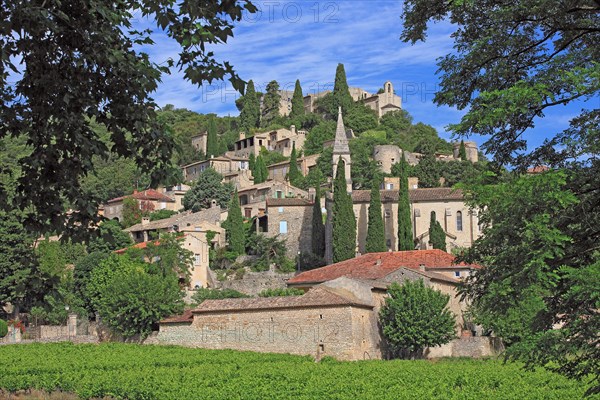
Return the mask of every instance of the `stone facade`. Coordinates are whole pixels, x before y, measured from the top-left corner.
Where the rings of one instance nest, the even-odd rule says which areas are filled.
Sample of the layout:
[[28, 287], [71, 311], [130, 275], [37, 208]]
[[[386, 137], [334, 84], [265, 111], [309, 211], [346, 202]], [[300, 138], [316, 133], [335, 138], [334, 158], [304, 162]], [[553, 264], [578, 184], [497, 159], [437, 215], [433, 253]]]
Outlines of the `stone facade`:
[[311, 252], [312, 222], [312, 202], [307, 199], [293, 199], [278, 198], [267, 200], [267, 214], [268, 228], [264, 233], [270, 237], [276, 236], [286, 240], [287, 250], [287, 256], [294, 259], [299, 252]]
[[[465, 148], [466, 152], [467, 160], [476, 163], [478, 160], [478, 147], [476, 143], [472, 141], [464, 141]], [[460, 158], [459, 154], [460, 148], [460, 142], [453, 142], [453, 156], [455, 160]]]
[[287, 287], [286, 282], [289, 279], [293, 277], [294, 273], [283, 273], [275, 271], [268, 271], [256, 272], [246, 271], [244, 275], [243, 279], [236, 279], [223, 281], [217, 283], [217, 287], [221, 289], [231, 289], [236, 290], [242, 293], [254, 296], [267, 289], [283, 289]]
[[208, 168], [212, 168], [213, 169], [222, 175], [226, 175], [231, 173], [235, 173], [241, 171], [248, 170], [249, 168], [248, 158], [235, 155], [226, 155], [217, 157], [213, 157], [207, 160], [195, 162], [184, 166], [182, 168], [183, 175], [186, 182], [192, 182], [196, 180], [200, 174]]
[[133, 194], [112, 199], [107, 201], [104, 207], [103, 216], [108, 219], [114, 219], [121, 221], [123, 217], [123, 203], [125, 199], [130, 198], [134, 199], [138, 202], [140, 209], [153, 210], [161, 210], [163, 209], [175, 211], [179, 211], [178, 204], [174, 198], [170, 197], [165, 194], [153, 189], [146, 189], [148, 190], [139, 191], [135, 190]]
[[202, 152], [202, 154], [206, 154], [207, 138], [207, 132], [203, 132], [197, 135], [193, 136], [192, 135], [191, 141], [192, 147], [193, 147], [198, 151]]
[[337, 124], [334, 143], [333, 146], [333, 153], [332, 162], [333, 174], [334, 180], [337, 175], [338, 164], [340, 159], [343, 161], [344, 169], [346, 180], [347, 191], [352, 192], [351, 163], [351, 155], [346, 131], [344, 126], [341, 107], [339, 107]]
[[252, 154], [258, 156], [262, 148], [272, 151], [278, 152], [287, 157], [290, 156], [293, 146], [299, 151], [303, 149], [307, 132], [302, 130], [296, 130], [296, 127], [293, 125], [288, 129], [283, 128], [267, 132], [256, 133], [248, 138], [244, 132], [240, 133], [239, 139], [235, 142], [233, 154], [237, 157], [247, 158]]
[[[289, 170], [289, 161], [284, 161], [279, 163], [273, 164], [267, 167], [269, 174], [269, 180], [287, 181], [287, 177]], [[298, 168], [304, 177], [309, 173], [311, 169], [315, 167], [320, 154], [315, 154], [309, 156], [298, 158]]]

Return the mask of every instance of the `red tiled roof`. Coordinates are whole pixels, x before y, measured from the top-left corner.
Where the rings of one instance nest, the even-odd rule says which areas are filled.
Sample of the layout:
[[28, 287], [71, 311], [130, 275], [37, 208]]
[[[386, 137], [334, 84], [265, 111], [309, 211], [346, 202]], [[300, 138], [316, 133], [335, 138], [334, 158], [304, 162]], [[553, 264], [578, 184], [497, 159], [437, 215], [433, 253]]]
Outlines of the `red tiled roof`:
[[182, 315], [168, 317], [160, 321], [161, 324], [178, 323], [191, 323], [193, 320], [193, 314], [191, 309], [185, 310]]
[[145, 201], [150, 200], [166, 202], [175, 202], [175, 200], [153, 189], [148, 189], [143, 191], [134, 193], [130, 195], [126, 196], [117, 197], [107, 201], [107, 203], [111, 203], [121, 201], [127, 198], [133, 198], [137, 200], [143, 200]]
[[546, 172], [551, 168], [548, 167], [543, 165], [540, 165], [530, 168], [527, 169], [527, 173], [530, 174], [534, 174]]
[[[418, 189], [409, 189], [409, 198], [411, 202], [420, 201], [458, 200], [463, 200], [463, 193], [460, 189], [446, 188], [422, 188]], [[352, 193], [352, 199], [354, 203], [368, 203], [370, 200], [370, 190], [354, 190]], [[398, 190], [381, 190], [380, 193], [382, 202], [398, 202]]]
[[474, 268], [481, 268], [474, 264], [468, 265], [463, 263], [459, 264], [454, 264], [455, 256], [435, 248], [434, 250], [421, 250], [390, 252], [370, 253], [351, 259], [302, 273], [289, 280], [287, 284], [314, 283], [319, 283], [345, 276], [350, 278], [372, 280], [382, 279], [389, 274], [403, 267], [418, 270], [422, 265], [426, 268], [455, 268], [459, 267]]
[[317, 307], [338, 306], [344, 306], [373, 307], [373, 305], [362, 302], [350, 293], [346, 291], [329, 288], [320, 287], [310, 290], [306, 294], [299, 296], [271, 297], [267, 298], [241, 298], [214, 300], [206, 300], [196, 309], [192, 311], [194, 314], [226, 311], [257, 310], [291, 308]]
[[[160, 243], [160, 239], [158, 240], [141, 242], [131, 246], [117, 250], [113, 252], [117, 254], [122, 254], [126, 252], [128, 250], [134, 248], [141, 249], [145, 249], [151, 241], [155, 244], [153, 245], [159, 245]], [[177, 237], [177, 239], [181, 239], [186, 235], [182, 235]]]

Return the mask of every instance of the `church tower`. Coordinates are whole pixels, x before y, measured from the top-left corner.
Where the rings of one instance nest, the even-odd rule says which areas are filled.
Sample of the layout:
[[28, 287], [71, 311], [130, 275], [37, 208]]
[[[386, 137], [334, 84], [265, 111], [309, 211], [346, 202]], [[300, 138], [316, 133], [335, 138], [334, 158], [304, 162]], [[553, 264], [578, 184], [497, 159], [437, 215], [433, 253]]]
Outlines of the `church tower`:
[[348, 139], [344, 125], [342, 115], [342, 109], [339, 107], [337, 124], [334, 144], [333, 147], [333, 156], [332, 160], [333, 168], [333, 176], [335, 180], [337, 173], [337, 167], [340, 157], [344, 163], [347, 189], [348, 194], [352, 191], [351, 166], [351, 156], [348, 141]]

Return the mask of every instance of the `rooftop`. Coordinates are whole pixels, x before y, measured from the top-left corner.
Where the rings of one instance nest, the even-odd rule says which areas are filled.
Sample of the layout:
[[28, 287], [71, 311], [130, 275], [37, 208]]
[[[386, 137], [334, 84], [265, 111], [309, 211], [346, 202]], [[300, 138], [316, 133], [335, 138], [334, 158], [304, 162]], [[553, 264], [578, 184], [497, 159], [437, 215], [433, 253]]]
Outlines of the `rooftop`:
[[[474, 264], [456, 264], [454, 256], [441, 250], [435, 249], [433, 250], [419, 250], [390, 252], [370, 253], [351, 259], [320, 268], [304, 272], [288, 280], [288, 284], [317, 283], [328, 281], [344, 276], [355, 279], [366, 280], [378, 280], [403, 267], [418, 271], [422, 268], [453, 269], [458, 267], [473, 268], [481, 268]], [[420, 271], [428, 273], [431, 278], [439, 278], [429, 271]]]
[[124, 230], [124, 231], [129, 232], [164, 229], [168, 229], [175, 225], [181, 227], [189, 226], [203, 222], [215, 223], [220, 220], [220, 215], [222, 211], [218, 205], [195, 213], [185, 212], [175, 215], [169, 218], [148, 222], [144, 224], [143, 223], [139, 223]]
[[[411, 202], [426, 201], [453, 200], [463, 200], [463, 193], [460, 189], [446, 188], [421, 188], [417, 189], [409, 189], [409, 198]], [[370, 202], [370, 190], [354, 190], [351, 192], [353, 203]], [[398, 202], [398, 190], [381, 190], [381, 202]]]
[[147, 190], [136, 192], [130, 195], [118, 197], [107, 201], [107, 205], [108, 204], [121, 201], [127, 198], [131, 198], [144, 201], [151, 200], [165, 202], [175, 202], [175, 200], [164, 194], [157, 191], [153, 189], [147, 189]]

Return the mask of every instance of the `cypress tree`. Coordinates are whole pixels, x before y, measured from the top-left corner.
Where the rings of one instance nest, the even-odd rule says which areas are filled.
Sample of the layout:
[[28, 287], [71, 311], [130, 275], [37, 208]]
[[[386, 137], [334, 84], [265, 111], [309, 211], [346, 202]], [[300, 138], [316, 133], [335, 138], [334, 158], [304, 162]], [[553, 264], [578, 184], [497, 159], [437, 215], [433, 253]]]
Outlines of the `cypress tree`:
[[466, 148], [463, 140], [461, 140], [459, 150], [459, 158], [463, 161], [467, 161]]
[[398, 251], [413, 250], [414, 248], [410, 206], [408, 182], [408, 164], [403, 153], [403, 155], [399, 164], [400, 170], [398, 204]]
[[351, 197], [346, 190], [346, 182], [344, 162], [340, 157], [337, 168], [337, 175], [334, 182], [333, 205], [333, 219], [332, 223], [333, 233], [333, 262], [339, 262], [348, 259], [354, 258], [356, 253], [356, 222], [353, 210]]
[[262, 103], [263, 107], [261, 119], [261, 126], [265, 127], [269, 126], [272, 122], [280, 116], [279, 112], [281, 96], [279, 92], [279, 85], [277, 81], [273, 80], [274, 81], [269, 82], [266, 88], [266, 92], [263, 97], [263, 101]]
[[231, 199], [228, 210], [228, 215], [224, 225], [228, 242], [228, 246], [230, 250], [238, 254], [245, 254], [245, 235], [241, 210], [237, 191], [236, 189]]
[[374, 179], [370, 195], [370, 201], [368, 213], [368, 222], [366, 244], [365, 249], [366, 253], [381, 252], [387, 251], [385, 240], [385, 232], [381, 209], [381, 200], [379, 188], [379, 179]]
[[433, 249], [440, 249], [446, 252], [446, 236], [444, 231], [440, 224], [437, 220], [435, 211], [431, 211], [430, 219], [429, 236], [429, 240], [432, 245]]
[[264, 161], [263, 157], [259, 154], [256, 158], [254, 171], [253, 172], [254, 182], [255, 184], [260, 183], [262, 183], [266, 181], [268, 177], [268, 170]]
[[338, 107], [341, 106], [344, 114], [348, 113], [353, 104], [353, 100], [350, 94], [345, 72], [344, 65], [340, 63], [337, 67], [332, 95], [334, 99], [334, 106], [335, 110], [332, 111], [334, 115], [337, 114]]
[[325, 253], [325, 228], [322, 214], [320, 198], [320, 190], [318, 186], [314, 189], [316, 189], [315, 198], [313, 206], [312, 223], [313, 230], [311, 239], [312, 241], [312, 253], [320, 257], [324, 257]]
[[254, 174], [256, 158], [254, 153], [251, 153], [249, 157], [249, 162], [248, 160], [249, 166], [248, 164], [250, 171], [252, 171]]
[[207, 131], [206, 154], [207, 158], [218, 155], [218, 150], [219, 144], [218, 146], [217, 130], [215, 117], [210, 117]]
[[305, 115], [303, 95], [301, 86], [299, 80], [296, 80], [295, 87], [292, 99], [292, 106], [290, 114], [290, 118], [293, 119]]
[[252, 80], [250, 80], [247, 85], [246, 92], [243, 99], [243, 106], [240, 115], [240, 126], [247, 131], [247, 134], [250, 135], [251, 129], [256, 128], [260, 126], [260, 102], [255, 90], [254, 84]]
[[290, 158], [288, 174], [288, 179], [291, 185], [297, 186], [300, 179], [301, 179], [302, 175], [298, 168], [297, 161], [297, 156], [296, 151], [295, 144], [294, 142]]

